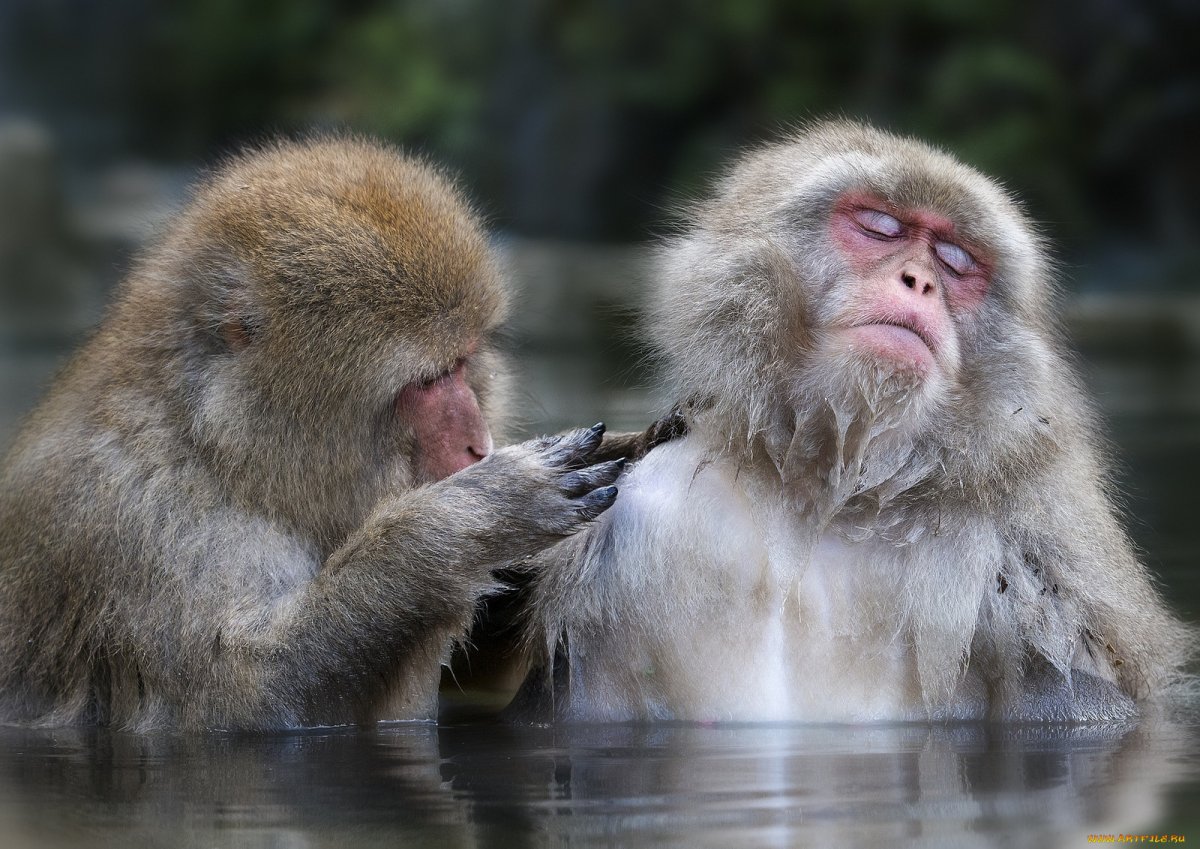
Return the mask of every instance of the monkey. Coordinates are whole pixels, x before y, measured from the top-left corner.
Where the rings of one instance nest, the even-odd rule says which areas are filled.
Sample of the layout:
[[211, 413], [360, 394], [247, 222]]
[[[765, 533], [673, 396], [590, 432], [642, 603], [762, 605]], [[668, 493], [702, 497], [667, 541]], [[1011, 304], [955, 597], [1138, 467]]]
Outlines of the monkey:
[[937, 148], [848, 120], [809, 124], [740, 158], [662, 248], [644, 324], [662, 364], [667, 397], [686, 400], [687, 436], [654, 449], [623, 480], [621, 501], [587, 530], [543, 552], [527, 621], [538, 663], [507, 710], [515, 721], [1128, 721], [1159, 710], [1186, 675], [1195, 635], [1168, 607], [1132, 548], [1114, 504], [1096, 418], [1074, 372], [1054, 313], [1055, 273], [1047, 245], [1017, 200], [994, 181]]
[[334, 136], [275, 142], [236, 155], [200, 182], [188, 204], [122, 282], [103, 321], [26, 421], [0, 471], [0, 721], [35, 726], [102, 725], [125, 729], [262, 729], [432, 718], [442, 663], [471, 620], [476, 603], [497, 588], [494, 573], [579, 530], [611, 506], [624, 460], [607, 453], [637, 453], [637, 438], [625, 435], [603, 448], [603, 424], [495, 450], [512, 384], [497, 340], [511, 297], [478, 216], [454, 181], [435, 166], [366, 138]]

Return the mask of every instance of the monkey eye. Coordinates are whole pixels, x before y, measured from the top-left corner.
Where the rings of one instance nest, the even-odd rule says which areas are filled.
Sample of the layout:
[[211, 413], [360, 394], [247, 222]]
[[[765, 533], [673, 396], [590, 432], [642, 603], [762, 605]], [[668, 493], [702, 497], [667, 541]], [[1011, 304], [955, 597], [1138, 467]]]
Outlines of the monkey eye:
[[888, 214], [876, 210], [865, 209], [854, 212], [854, 217], [857, 223], [865, 230], [871, 234], [890, 239], [899, 237], [903, 231], [903, 226], [899, 220]]
[[426, 388], [430, 387], [434, 384], [463, 370], [467, 364], [467, 357], [460, 357], [455, 361], [453, 365], [446, 369], [436, 376], [421, 381], [421, 385]]
[[936, 256], [955, 274], [962, 275], [972, 272], [976, 269], [976, 264], [973, 258], [964, 250], [956, 245], [945, 242], [936, 242], [935, 247]]

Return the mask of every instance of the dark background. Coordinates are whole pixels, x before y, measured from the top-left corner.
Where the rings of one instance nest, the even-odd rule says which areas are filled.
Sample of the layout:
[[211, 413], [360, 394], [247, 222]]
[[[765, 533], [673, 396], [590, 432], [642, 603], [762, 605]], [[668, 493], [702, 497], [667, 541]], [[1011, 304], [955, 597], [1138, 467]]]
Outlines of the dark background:
[[1070, 257], [1135, 253], [1156, 271], [1143, 284], [1156, 290], [1188, 286], [1198, 231], [1200, 96], [1200, 6], [1190, 0], [1056, 0], [1052, 2], [847, 0], [835, 3], [774, 2], [770, 0], [565, 2], [458, 0], [440, 3], [194, 0], [165, 4], [142, 0], [8, 0], [0, 8], [0, 110], [34, 117], [52, 130], [64, 163], [71, 171], [89, 171], [128, 156], [173, 163], [209, 162], [215, 154], [268, 134], [331, 126], [374, 132], [425, 152], [459, 170], [499, 227], [528, 235], [587, 240], [642, 239], [655, 230], [672, 198], [692, 193], [737, 149], [808, 117], [844, 114], [935, 140], [1018, 191]]

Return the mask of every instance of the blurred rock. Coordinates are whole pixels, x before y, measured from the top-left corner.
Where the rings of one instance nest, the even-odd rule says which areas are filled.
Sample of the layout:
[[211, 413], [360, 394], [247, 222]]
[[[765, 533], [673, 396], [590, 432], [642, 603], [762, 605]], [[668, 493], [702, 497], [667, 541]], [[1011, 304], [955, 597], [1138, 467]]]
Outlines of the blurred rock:
[[1156, 294], [1145, 296], [1099, 292], [1080, 294], [1070, 299], [1064, 306], [1064, 316], [1075, 343], [1086, 351], [1103, 350], [1109, 355], [1134, 356], [1155, 356], [1174, 359], [1200, 356], [1200, 296], [1185, 294]]
[[653, 370], [645, 355], [637, 317], [652, 271], [652, 247], [646, 244], [622, 245], [561, 242], [507, 236], [497, 242], [517, 295], [510, 324], [511, 349], [518, 374], [517, 389], [523, 396], [514, 406], [518, 417], [514, 435], [518, 437], [551, 432], [604, 420], [612, 430], [641, 430], [649, 424], [663, 405], [652, 394]]
[[187, 167], [164, 168], [137, 161], [117, 162], [85, 180], [69, 181], [63, 173], [53, 136], [38, 123], [21, 118], [0, 116], [0, 451], [9, 442], [22, 415], [35, 404], [55, 372], [99, 320], [115, 284], [127, 272], [134, 254], [157, 234], [179, 206], [186, 183], [195, 173]]
[[53, 141], [45, 130], [33, 122], [17, 119], [0, 119], [0, 342], [23, 347], [75, 336], [93, 322], [97, 307], [97, 297], [79, 246], [68, 231], [61, 178]]
[[53, 139], [45, 129], [32, 121], [0, 117], [0, 450], [7, 444], [21, 415], [33, 406], [65, 355], [96, 319], [100, 309], [100, 296], [80, 246], [69, 230], [61, 175]]
[[126, 257], [134, 253], [161, 232], [181, 205], [188, 182], [195, 178], [194, 170], [182, 167], [168, 168], [137, 160], [117, 162], [101, 172], [85, 187], [73, 217], [73, 226], [80, 237], [100, 251], [110, 253], [115, 252]]

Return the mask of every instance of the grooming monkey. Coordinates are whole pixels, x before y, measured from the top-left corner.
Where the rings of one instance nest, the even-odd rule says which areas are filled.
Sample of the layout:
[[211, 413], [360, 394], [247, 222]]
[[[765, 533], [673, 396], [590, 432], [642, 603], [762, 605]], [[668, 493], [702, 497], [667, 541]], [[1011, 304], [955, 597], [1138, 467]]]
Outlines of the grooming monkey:
[[493, 339], [509, 299], [482, 230], [461, 195], [435, 169], [365, 140], [324, 139], [301, 144], [281, 143], [235, 159], [206, 182], [164, 237], [135, 267], [95, 336], [66, 368], [16, 440], [0, 477], [0, 720], [33, 724], [99, 723], [122, 727], [278, 727], [431, 717], [442, 660], [470, 621], [476, 601], [496, 586], [491, 573], [570, 534], [613, 504], [621, 454], [637, 454], [639, 439], [627, 435], [601, 447], [603, 426], [493, 451], [491, 429], [502, 420], [506, 379]]
[[1168, 611], [1131, 547], [1110, 499], [1092, 411], [1063, 352], [1051, 311], [1053, 271], [1041, 241], [1019, 207], [991, 180], [927, 145], [848, 122], [817, 124], [741, 159], [665, 251], [647, 323], [675, 397], [691, 399], [688, 436], [650, 453], [623, 481], [621, 502], [586, 531], [546, 552], [533, 610], [534, 636], [544, 655], [511, 708], [517, 717], [568, 720], [766, 720], [847, 721], [940, 719], [1083, 720], [1129, 719], [1167, 693], [1192, 649], [1194, 635]]

